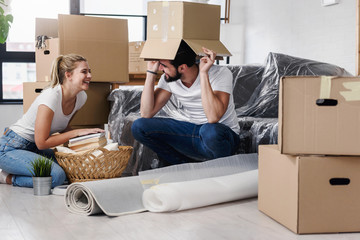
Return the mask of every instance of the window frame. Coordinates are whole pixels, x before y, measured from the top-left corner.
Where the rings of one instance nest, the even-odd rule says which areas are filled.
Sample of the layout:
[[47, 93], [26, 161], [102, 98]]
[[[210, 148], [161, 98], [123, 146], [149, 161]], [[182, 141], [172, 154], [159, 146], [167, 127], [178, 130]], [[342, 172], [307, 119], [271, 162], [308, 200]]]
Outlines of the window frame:
[[[6, 41], [4, 44], [0, 44], [0, 105], [8, 104], [19, 104], [17, 105], [23, 104], [23, 99], [4, 99], [3, 96], [3, 63], [35, 63], [35, 52], [29, 52], [11, 51], [7, 51], [6, 48]], [[69, 14], [79, 14], [79, 8], [80, 0], [69, 0], [70, 7], [69, 11], [70, 10]]]
[[2, 44], [0, 44], [0, 94], [0, 104], [21, 104], [23, 103], [23, 99], [4, 99], [3, 96], [3, 63], [35, 63], [35, 52], [22, 52], [6, 51], [6, 43]]

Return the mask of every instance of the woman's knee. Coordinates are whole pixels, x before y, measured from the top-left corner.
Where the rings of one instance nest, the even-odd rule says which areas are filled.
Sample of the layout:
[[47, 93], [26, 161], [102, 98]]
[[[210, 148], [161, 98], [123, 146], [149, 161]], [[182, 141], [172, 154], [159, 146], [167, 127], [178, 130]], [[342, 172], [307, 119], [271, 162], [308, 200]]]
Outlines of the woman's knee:
[[66, 178], [66, 175], [64, 171], [59, 165], [55, 164], [54, 164], [51, 175], [52, 177], [52, 188], [63, 184]]

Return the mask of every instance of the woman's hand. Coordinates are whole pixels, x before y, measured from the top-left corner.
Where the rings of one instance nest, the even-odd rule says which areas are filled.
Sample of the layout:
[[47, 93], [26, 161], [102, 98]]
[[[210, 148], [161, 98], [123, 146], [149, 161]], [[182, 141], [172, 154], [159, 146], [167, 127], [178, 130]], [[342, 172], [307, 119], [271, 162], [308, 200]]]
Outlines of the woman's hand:
[[105, 132], [105, 130], [98, 128], [88, 128], [84, 129], [77, 129], [72, 131], [76, 131], [76, 136], [82, 136], [95, 133], [104, 132]]
[[203, 50], [206, 55], [200, 59], [200, 62], [199, 67], [200, 73], [208, 73], [209, 70], [215, 61], [216, 53], [213, 51], [206, 48], [202, 47]]

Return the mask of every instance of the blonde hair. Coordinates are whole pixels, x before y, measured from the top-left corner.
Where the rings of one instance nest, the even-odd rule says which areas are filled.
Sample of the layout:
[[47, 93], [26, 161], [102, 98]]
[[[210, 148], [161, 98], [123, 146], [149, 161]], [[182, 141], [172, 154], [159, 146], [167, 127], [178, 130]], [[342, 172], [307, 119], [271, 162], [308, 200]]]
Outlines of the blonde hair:
[[65, 73], [68, 72], [73, 72], [73, 71], [76, 67], [76, 63], [84, 61], [87, 62], [87, 61], [83, 56], [75, 54], [69, 54], [65, 55], [61, 55], [59, 56], [53, 61], [51, 71], [51, 81], [50, 85], [52, 88], [59, 84], [62, 85], [65, 78]]

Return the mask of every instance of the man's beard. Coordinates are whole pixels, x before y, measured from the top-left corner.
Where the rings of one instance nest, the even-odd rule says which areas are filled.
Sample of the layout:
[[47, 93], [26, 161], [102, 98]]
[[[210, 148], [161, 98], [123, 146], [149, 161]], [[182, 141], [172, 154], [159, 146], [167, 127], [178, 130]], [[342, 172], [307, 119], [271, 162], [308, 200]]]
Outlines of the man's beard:
[[178, 72], [177, 68], [176, 70], [176, 75], [173, 77], [170, 76], [165, 74], [165, 81], [169, 83], [169, 82], [173, 82], [179, 80], [182, 76], [182, 74]]

